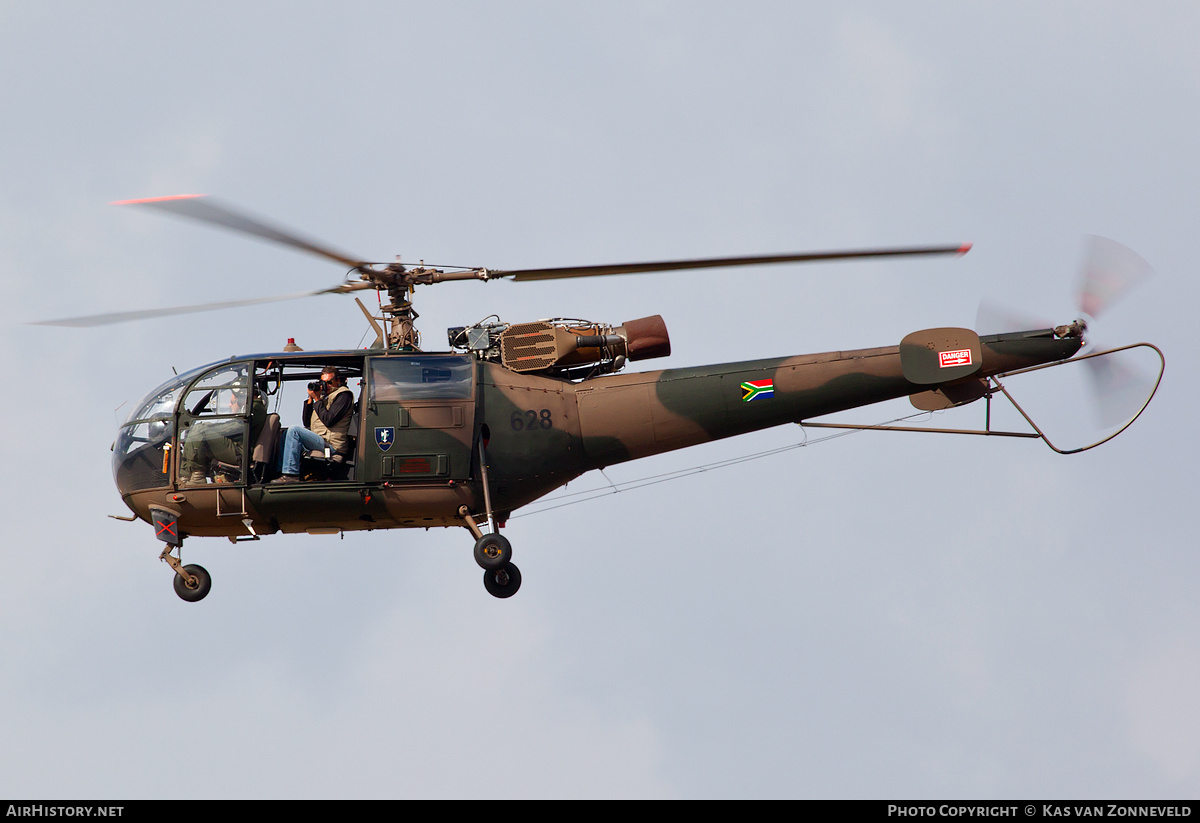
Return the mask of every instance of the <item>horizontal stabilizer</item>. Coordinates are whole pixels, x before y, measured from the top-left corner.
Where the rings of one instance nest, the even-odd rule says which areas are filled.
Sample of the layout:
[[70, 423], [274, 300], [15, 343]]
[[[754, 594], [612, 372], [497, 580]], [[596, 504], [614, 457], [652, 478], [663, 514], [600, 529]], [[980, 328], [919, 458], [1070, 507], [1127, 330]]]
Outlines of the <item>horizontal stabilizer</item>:
[[971, 379], [960, 383], [949, 384], [936, 389], [910, 395], [910, 401], [915, 408], [922, 411], [937, 411], [970, 403], [983, 397], [987, 392], [988, 385], [985, 379]]

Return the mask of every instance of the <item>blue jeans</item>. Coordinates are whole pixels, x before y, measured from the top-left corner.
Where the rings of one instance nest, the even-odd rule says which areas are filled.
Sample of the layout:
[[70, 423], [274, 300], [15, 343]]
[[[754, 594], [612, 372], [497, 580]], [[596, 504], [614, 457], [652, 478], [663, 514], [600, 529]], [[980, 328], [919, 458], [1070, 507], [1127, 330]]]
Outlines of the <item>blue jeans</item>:
[[329, 444], [321, 437], [310, 430], [301, 426], [293, 426], [288, 428], [282, 450], [282, 473], [289, 475], [298, 475], [300, 471], [301, 455], [310, 450], [324, 450]]

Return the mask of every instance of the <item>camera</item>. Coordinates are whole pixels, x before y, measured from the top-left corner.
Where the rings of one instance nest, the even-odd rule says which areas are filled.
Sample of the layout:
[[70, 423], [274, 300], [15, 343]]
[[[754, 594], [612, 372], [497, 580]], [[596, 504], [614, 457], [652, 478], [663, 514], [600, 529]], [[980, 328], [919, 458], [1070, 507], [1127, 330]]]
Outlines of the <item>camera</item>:
[[326, 384], [319, 380], [308, 383], [308, 390], [320, 394], [324, 392]]

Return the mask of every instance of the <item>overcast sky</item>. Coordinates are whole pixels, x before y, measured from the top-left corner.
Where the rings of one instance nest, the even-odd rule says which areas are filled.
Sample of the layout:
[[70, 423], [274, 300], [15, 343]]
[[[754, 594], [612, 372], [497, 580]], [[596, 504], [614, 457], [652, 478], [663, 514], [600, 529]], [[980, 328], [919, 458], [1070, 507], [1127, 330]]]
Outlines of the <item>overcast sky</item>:
[[[339, 3], [0, 3], [2, 333], [6, 381], [0, 620], [0, 797], [1196, 797], [1200, 784], [1200, 634], [1195, 533], [1197, 218], [1200, 213], [1200, 12], [1190, 3]], [[213, 574], [212, 594], [199, 605], [177, 599], [151, 526], [107, 519], [127, 512], [112, 484], [109, 447], [128, 406], [177, 370], [296, 341], [310, 349], [359, 346], [366, 328], [356, 305], [339, 296], [81, 331], [23, 325], [44, 318], [288, 293], [334, 285], [343, 272], [321, 259], [108, 202], [179, 193], [210, 193], [365, 258], [513, 268], [900, 244], [975, 242], [966, 258], [830, 264], [541, 283], [452, 283], [417, 294], [426, 347], [443, 349], [446, 329], [496, 313], [509, 323], [561, 315], [613, 323], [662, 313], [675, 353], [652, 368], [895, 344], [917, 328], [974, 325], [979, 300], [990, 297], [1054, 323], [1070, 322], [1083, 235], [1106, 235], [1138, 251], [1158, 273], [1094, 327], [1100, 343], [1156, 342], [1169, 358], [1161, 392], [1139, 423], [1102, 449], [1064, 458], [1033, 441], [874, 433], [841, 437], [750, 462], [511, 520], [508, 531], [525, 583], [511, 601], [487, 596], [465, 530], [278, 536], [236, 546], [215, 537], [188, 540], [183, 556]], [[805, 432], [795, 425], [607, 470], [618, 483], [802, 442]], [[1022, 397], [1057, 409], [1064, 439], [1085, 443], [1092, 424], [1077, 375], [1060, 374]], [[874, 423], [912, 412], [903, 401], [842, 418]], [[959, 428], [983, 424], [974, 405], [933, 421]], [[567, 491], [606, 485], [592, 474]]]

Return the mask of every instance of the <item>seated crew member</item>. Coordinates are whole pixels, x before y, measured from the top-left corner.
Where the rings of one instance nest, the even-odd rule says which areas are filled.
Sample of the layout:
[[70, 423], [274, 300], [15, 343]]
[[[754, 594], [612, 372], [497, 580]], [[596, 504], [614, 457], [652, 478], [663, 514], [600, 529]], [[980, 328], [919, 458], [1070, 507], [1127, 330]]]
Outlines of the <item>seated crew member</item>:
[[344, 385], [344, 379], [336, 367], [325, 367], [321, 374], [322, 387], [319, 395], [311, 387], [303, 407], [303, 426], [293, 426], [288, 428], [282, 451], [282, 475], [272, 482], [277, 483], [298, 482], [301, 457], [305, 451], [329, 449], [336, 453], [349, 443], [349, 429], [353, 406], [353, 392]]
[[[239, 419], [222, 417], [212, 420], [199, 419], [193, 422], [188, 431], [182, 447], [181, 466], [181, 482], [205, 484], [212, 473], [211, 468], [214, 460], [235, 467], [239, 477], [242, 464], [243, 444], [243, 422]], [[254, 391], [251, 412], [250, 444], [255, 444], [264, 427], [267, 415], [265, 400], [257, 387]], [[245, 389], [235, 389], [228, 393], [227, 407], [218, 413], [225, 415], [239, 415], [243, 414]]]

